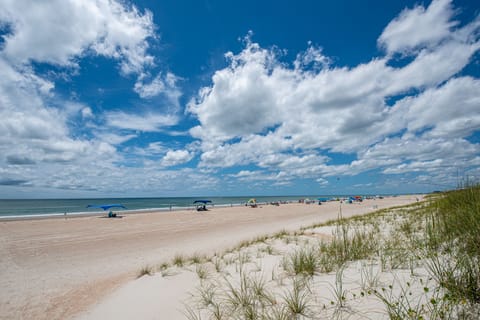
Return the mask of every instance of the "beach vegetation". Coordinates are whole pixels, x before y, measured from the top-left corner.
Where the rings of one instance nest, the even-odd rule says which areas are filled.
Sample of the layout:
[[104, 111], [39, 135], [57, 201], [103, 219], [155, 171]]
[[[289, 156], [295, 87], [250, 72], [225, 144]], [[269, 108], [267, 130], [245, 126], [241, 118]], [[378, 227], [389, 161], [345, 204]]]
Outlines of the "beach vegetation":
[[335, 283], [334, 285], [331, 285], [332, 290], [335, 300], [334, 304], [335, 303], [337, 307], [337, 311], [340, 308], [344, 308], [347, 294], [347, 292], [344, 288], [343, 283], [343, 274], [345, 266], [341, 266], [336, 272]]
[[180, 254], [176, 254], [173, 259], [172, 264], [178, 267], [183, 267], [185, 265], [187, 260], [186, 260], [185, 256], [184, 256]]
[[228, 317], [227, 315], [227, 311], [223, 308], [221, 303], [214, 302], [213, 304], [212, 302], [211, 313], [211, 319], [218, 320], [227, 319]]
[[243, 248], [249, 247], [250, 245], [254, 243], [254, 240], [243, 240], [245, 241], [241, 241], [234, 249], [234, 251], [237, 251]]
[[288, 231], [287, 231], [284, 229], [283, 229], [278, 232], [272, 235], [274, 236], [271, 236], [275, 239], [280, 239], [289, 235]]
[[139, 278], [145, 275], [149, 275], [150, 276], [154, 274], [154, 270], [151, 266], [147, 265], [145, 266], [143, 266], [139, 271], [137, 275], [137, 278]]
[[196, 273], [199, 278], [199, 279], [203, 280], [207, 279], [208, 275], [209, 275], [208, 268], [203, 264], [196, 264]]
[[257, 237], [252, 241], [254, 244], [261, 243], [265, 243], [269, 238], [269, 236], [267, 235], [262, 235]]
[[166, 269], [164, 269], [160, 271], [161, 276], [164, 277], [172, 276], [172, 275], [176, 274], [172, 269], [168, 268]]
[[202, 308], [207, 308], [216, 304], [215, 300], [216, 294], [216, 290], [217, 290], [216, 286], [211, 283], [207, 283], [206, 285], [203, 285], [198, 288], [197, 291], [199, 299], [198, 303], [200, 304]]
[[166, 262], [164, 262], [159, 265], [158, 265], [157, 269], [163, 277], [169, 276], [174, 274], [174, 273], [171, 268], [172, 265]]
[[466, 187], [460, 190], [452, 191], [446, 194], [431, 205], [431, 210], [428, 217], [426, 229], [427, 245], [425, 252], [425, 258], [427, 258], [429, 271], [441, 286], [449, 293], [449, 297], [455, 301], [465, 301], [472, 306], [480, 303], [480, 185]]
[[256, 304], [261, 302], [256, 299], [255, 292], [251, 284], [251, 280], [244, 271], [240, 271], [239, 276], [239, 283], [237, 284], [232, 281], [226, 281], [227, 287], [226, 296], [226, 300], [232, 312], [238, 311], [245, 316], [245, 319], [250, 319], [257, 314], [256, 313], [257, 308]]
[[362, 265], [360, 273], [360, 279], [361, 289], [364, 291], [375, 288], [379, 286], [380, 271], [376, 264], [372, 261], [366, 261], [368, 262], [363, 262]]
[[311, 301], [312, 303], [311, 291], [308, 287], [308, 283], [303, 279], [294, 277], [292, 284], [292, 289], [283, 294], [283, 300], [290, 315], [290, 319], [298, 319], [299, 316], [307, 317], [311, 316]]
[[258, 277], [254, 277], [250, 278], [250, 283], [253, 293], [258, 301], [261, 303], [263, 308], [267, 307], [268, 306], [274, 305], [276, 302], [275, 296], [270, 292], [268, 291], [267, 287], [267, 283], [264, 277], [260, 276]]
[[224, 261], [226, 265], [230, 265], [236, 262], [237, 260], [237, 256], [232, 253], [231, 253], [227, 255], [226, 254], [223, 258], [223, 262]]
[[276, 254], [276, 252], [273, 246], [269, 245], [265, 247], [265, 252], [270, 255], [272, 255]]
[[216, 256], [212, 258], [212, 262], [215, 268], [215, 271], [218, 273], [222, 272], [223, 268], [223, 266], [222, 259], [217, 256]]
[[184, 304], [184, 309], [183, 313], [188, 320], [201, 320], [202, 318], [200, 314], [200, 310], [198, 310], [193, 307], [188, 305], [189, 304]]
[[373, 256], [378, 250], [378, 242], [377, 233], [373, 231], [369, 231], [361, 228], [355, 228], [347, 221], [342, 219], [337, 221], [337, 224], [333, 234], [332, 240], [328, 242], [321, 242], [319, 246], [320, 255], [323, 256], [320, 263], [322, 270], [326, 272], [330, 272], [335, 268], [339, 268], [347, 262], [352, 261], [366, 259]]
[[262, 319], [269, 320], [290, 320], [292, 319], [291, 314], [288, 309], [284, 304], [280, 304], [273, 307], [269, 313], [264, 314]]
[[194, 264], [198, 264], [206, 262], [208, 259], [206, 255], [202, 255], [198, 253], [195, 253], [190, 257], [189, 261]]
[[435, 289], [432, 290], [428, 285], [428, 281], [421, 278], [411, 278], [411, 281], [401, 281], [397, 279], [391, 284], [386, 287], [382, 287], [377, 290], [373, 290], [373, 294], [385, 305], [387, 313], [390, 319], [406, 319], [410, 320], [425, 319], [451, 319], [450, 317], [446, 318], [440, 315], [446, 315], [446, 308], [439, 297], [439, 290]]
[[161, 271], [168, 269], [170, 266], [171, 265], [167, 262], [162, 262], [162, 263], [158, 265], [158, 270]]
[[247, 252], [239, 252], [237, 256], [237, 264], [238, 270], [242, 270], [245, 264], [249, 263], [251, 261], [251, 257], [249, 253]]
[[317, 252], [314, 249], [306, 247], [307, 248], [301, 248], [288, 255], [284, 257], [283, 262], [283, 267], [285, 271], [293, 275], [298, 275], [313, 276], [318, 271], [319, 259]]

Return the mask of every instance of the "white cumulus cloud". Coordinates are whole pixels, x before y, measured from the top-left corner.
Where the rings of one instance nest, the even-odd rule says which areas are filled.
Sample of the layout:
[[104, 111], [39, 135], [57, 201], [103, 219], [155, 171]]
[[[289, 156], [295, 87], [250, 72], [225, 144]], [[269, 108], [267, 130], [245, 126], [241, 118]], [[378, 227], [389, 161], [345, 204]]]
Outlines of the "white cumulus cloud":
[[165, 127], [171, 126], [177, 123], [178, 119], [176, 116], [168, 114], [154, 114], [154, 113], [142, 115], [143, 114], [129, 113], [118, 111], [106, 112], [106, 122], [108, 126], [117, 128], [121, 129], [136, 130], [146, 132], [150, 132], [159, 131]]
[[[76, 101], [70, 101], [57, 95], [54, 82], [37, 73], [32, 63], [42, 63], [46, 69], [52, 66], [68, 75], [79, 71], [79, 61], [86, 56], [100, 56], [117, 61], [123, 74], [141, 74], [154, 64], [153, 57], [148, 54], [149, 39], [155, 37], [152, 15], [149, 11], [141, 12], [135, 7], [124, 2], [110, 0], [25, 1], [4, 0], [1, 5], [0, 24], [5, 27], [0, 52], [0, 128], [0, 170], [7, 183], [38, 188], [59, 188], [67, 190], [111, 190], [116, 188], [122, 174], [117, 164], [123, 159], [114, 146], [133, 138], [135, 134], [123, 134], [107, 133], [93, 122], [96, 118], [92, 108]], [[154, 130], [175, 120], [166, 116], [152, 116], [146, 121], [120, 113], [106, 114], [107, 121], [121, 130], [126, 127], [135, 130]], [[77, 132], [76, 128], [93, 129], [90, 135]], [[130, 126], [125, 126], [123, 119], [131, 122]]]
[[162, 158], [161, 163], [164, 166], [173, 166], [185, 163], [189, 161], [193, 158], [193, 154], [186, 150], [168, 150], [164, 157]]
[[402, 53], [406, 53], [424, 46], [432, 46], [446, 39], [451, 35], [450, 29], [457, 25], [456, 21], [452, 20], [454, 10], [450, 0], [433, 0], [427, 9], [421, 5], [416, 5], [413, 9], [404, 9], [399, 16], [389, 23], [381, 35], [378, 40], [379, 45], [386, 50], [389, 54], [397, 52]]
[[[455, 11], [450, 1], [435, 1], [426, 9], [420, 6], [405, 10], [385, 28], [377, 41], [387, 52], [385, 56], [375, 57], [369, 62], [348, 68], [334, 66], [328, 57], [324, 57], [320, 49], [311, 45], [290, 64], [281, 61], [276, 49], [263, 48], [247, 36], [245, 48], [237, 54], [229, 52], [226, 56], [229, 66], [214, 73], [210, 85], [200, 89], [197, 96], [188, 104], [188, 112], [197, 117], [199, 124], [190, 130], [191, 134], [202, 141], [200, 167], [233, 167], [237, 165], [250, 165], [295, 177], [310, 177], [319, 179], [336, 174], [356, 174], [369, 170], [383, 168], [385, 173], [393, 173], [403, 163], [413, 161], [433, 164], [433, 155], [441, 156], [445, 163], [454, 162], [457, 157], [470, 158], [479, 147], [465, 139], [480, 127], [478, 116], [479, 96], [478, 79], [459, 75], [480, 48], [479, 34], [480, 17], [460, 27], [454, 19]], [[415, 150], [406, 148], [402, 158], [395, 158], [395, 151], [378, 154], [378, 147], [398, 147], [393, 142], [391, 137], [399, 136], [405, 144], [411, 141], [411, 145], [441, 145], [441, 152], [420, 159]], [[332, 165], [327, 155], [331, 152], [357, 155], [349, 164]], [[409, 53], [412, 59], [400, 67], [393, 67], [394, 52]], [[414, 32], [412, 26], [421, 28]]]
[[44, 62], [62, 66], [77, 66], [76, 57], [91, 53], [119, 60], [123, 73], [141, 72], [145, 65], [153, 64], [153, 57], [147, 54], [148, 45], [147, 38], [155, 36], [151, 12], [147, 11], [141, 14], [135, 6], [127, 6], [120, 2], [112, 0], [87, 0], [83, 1], [69, 0], [40, 1], [36, 2], [21, 0], [4, 0], [0, 13], [0, 20], [4, 23], [10, 25], [12, 32], [4, 36], [5, 43], [2, 52], [5, 58], [15, 63], [25, 64], [31, 61]]

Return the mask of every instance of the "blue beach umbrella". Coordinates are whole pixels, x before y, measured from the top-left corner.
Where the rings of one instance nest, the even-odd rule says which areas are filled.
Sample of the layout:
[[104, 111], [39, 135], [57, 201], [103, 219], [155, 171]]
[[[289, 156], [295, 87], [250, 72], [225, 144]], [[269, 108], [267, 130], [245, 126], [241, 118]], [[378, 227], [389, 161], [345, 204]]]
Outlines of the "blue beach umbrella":
[[117, 207], [127, 209], [126, 207], [120, 204], [115, 204], [97, 205], [93, 205], [89, 204], [88, 206], [87, 204], [87, 208], [100, 208], [106, 211], [112, 208]]
[[205, 204], [213, 202], [210, 200], [196, 200], [195, 199], [194, 204], [201, 203]]
[[196, 204], [197, 210], [198, 211], [207, 211], [206, 204], [213, 202], [210, 200], [196, 200], [195, 199], [194, 204]]
[[[108, 204], [104, 205], [88, 205], [87, 208], [100, 208], [104, 210], [105, 211], [115, 207], [127, 209], [126, 207], [120, 204]], [[113, 218], [117, 217], [117, 214], [112, 212], [113, 211], [109, 211], [108, 216], [108, 218]]]

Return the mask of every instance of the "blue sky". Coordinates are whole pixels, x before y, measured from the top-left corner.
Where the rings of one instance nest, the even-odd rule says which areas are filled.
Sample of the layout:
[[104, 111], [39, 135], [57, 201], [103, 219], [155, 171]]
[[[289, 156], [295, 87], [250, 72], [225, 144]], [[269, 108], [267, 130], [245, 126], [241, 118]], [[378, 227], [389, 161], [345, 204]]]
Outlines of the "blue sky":
[[467, 180], [478, 180], [480, 172], [480, 7], [477, 1], [247, 1], [34, 1], [0, 0], [0, 170], [0, 198], [143, 196], [348, 194], [406, 193], [450, 189]]

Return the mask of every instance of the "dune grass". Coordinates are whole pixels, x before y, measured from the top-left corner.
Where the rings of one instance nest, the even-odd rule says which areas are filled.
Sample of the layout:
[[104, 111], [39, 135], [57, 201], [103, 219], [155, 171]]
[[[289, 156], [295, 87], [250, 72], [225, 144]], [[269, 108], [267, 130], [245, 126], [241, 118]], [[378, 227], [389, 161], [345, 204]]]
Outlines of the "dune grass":
[[137, 274], [137, 278], [139, 278], [145, 275], [153, 275], [154, 273], [154, 269], [150, 266], [146, 265], [141, 268]]
[[312, 276], [319, 272], [319, 264], [320, 262], [318, 253], [312, 248], [308, 248], [299, 249], [292, 253], [284, 257], [283, 262], [283, 266], [284, 270], [288, 273], [292, 275], [299, 275]]
[[453, 301], [464, 301], [471, 305], [480, 304], [480, 186], [476, 185], [459, 190], [450, 192], [431, 205], [431, 209], [427, 217], [426, 232], [426, 251], [425, 255], [429, 260], [428, 267], [440, 286], [446, 290]]

